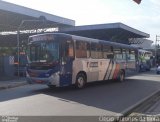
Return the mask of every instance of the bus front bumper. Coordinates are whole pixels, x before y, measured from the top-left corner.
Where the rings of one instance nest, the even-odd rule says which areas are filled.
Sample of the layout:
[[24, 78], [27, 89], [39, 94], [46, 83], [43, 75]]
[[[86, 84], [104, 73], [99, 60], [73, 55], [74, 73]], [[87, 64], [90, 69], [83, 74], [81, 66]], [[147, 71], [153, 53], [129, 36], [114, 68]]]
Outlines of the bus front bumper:
[[60, 77], [59, 73], [55, 73], [50, 76], [51, 77], [46, 78], [32, 77], [31, 78], [27, 72], [26, 74], [26, 78], [28, 83], [31, 84], [42, 84], [49, 85], [53, 85], [57, 87], [61, 86], [60, 85]]

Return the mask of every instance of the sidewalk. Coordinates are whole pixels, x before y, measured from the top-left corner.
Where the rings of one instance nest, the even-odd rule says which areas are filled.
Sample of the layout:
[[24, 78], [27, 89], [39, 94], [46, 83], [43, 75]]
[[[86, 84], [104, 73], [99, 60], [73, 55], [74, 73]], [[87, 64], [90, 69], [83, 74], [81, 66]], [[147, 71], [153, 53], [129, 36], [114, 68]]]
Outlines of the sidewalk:
[[[20, 86], [26, 85], [27, 83], [25, 79], [26, 78], [14, 78], [13, 80], [5, 78], [4, 80], [3, 77], [0, 81], [0, 90], [5, 89], [12, 88]], [[2, 81], [2, 79], [3, 79], [3, 80]]]

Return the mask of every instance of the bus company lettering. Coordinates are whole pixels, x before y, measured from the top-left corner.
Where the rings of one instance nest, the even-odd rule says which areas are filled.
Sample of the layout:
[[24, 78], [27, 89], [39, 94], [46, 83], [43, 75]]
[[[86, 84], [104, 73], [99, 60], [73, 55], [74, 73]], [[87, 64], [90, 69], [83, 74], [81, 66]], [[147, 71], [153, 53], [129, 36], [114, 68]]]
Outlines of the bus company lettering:
[[91, 62], [90, 65], [90, 67], [98, 67], [98, 62]]

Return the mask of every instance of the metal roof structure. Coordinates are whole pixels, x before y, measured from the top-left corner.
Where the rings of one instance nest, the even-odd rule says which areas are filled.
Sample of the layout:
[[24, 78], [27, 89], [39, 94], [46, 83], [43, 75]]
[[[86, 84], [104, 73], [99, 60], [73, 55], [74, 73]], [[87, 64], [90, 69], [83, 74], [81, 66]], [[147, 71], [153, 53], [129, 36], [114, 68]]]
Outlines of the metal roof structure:
[[[141, 43], [142, 40], [139, 38], [148, 38], [150, 35], [135, 29], [121, 23], [112, 23], [110, 24], [101, 24], [97, 25], [79, 26], [75, 26], [61, 29], [59, 32], [62, 33], [66, 33], [81, 36], [98, 39], [106, 40], [111, 41], [128, 44], [131, 44], [131, 41], [136, 39], [137, 41], [136, 37], [139, 40], [134, 43]], [[17, 44], [17, 39], [16, 34], [11, 34], [13, 35], [1, 35], [0, 38], [1, 47], [8, 46], [16, 46]], [[29, 35], [37, 34], [35, 33], [25, 33], [20, 35], [20, 43], [23, 41], [27, 41]], [[9, 42], [11, 43], [8, 43]]]
[[73, 34], [75, 35], [88, 37], [93, 38], [105, 40], [108, 40], [122, 43], [126, 43], [130, 42], [127, 40], [130, 38], [149, 38], [150, 36], [149, 34], [145, 33], [133, 28], [126, 25], [122, 23], [108, 23], [110, 24], [105, 24], [89, 25], [81, 26], [77, 26], [66, 28], [61, 29], [60, 32], [68, 33], [69, 34]]
[[17, 30], [22, 23], [23, 21], [23, 25], [21, 25], [21, 30], [27, 30], [40, 28], [55, 27], [59, 27], [59, 28], [63, 27], [67, 27], [74, 26], [76, 21], [65, 18], [53, 15], [43, 12], [35, 10], [21, 6], [6, 2], [2, 1], [0, 1], [0, 32], [13, 31], [17, 31]]
[[[22, 31], [31, 30], [35, 30], [45, 28], [58, 28], [60, 33], [64, 32], [65, 33], [81, 36], [98, 39], [114, 41], [115, 42], [123, 43], [127, 43], [128, 44], [130, 38], [148, 38], [150, 35], [133, 28], [121, 23], [100, 24], [95, 25], [75, 26], [75, 22], [76, 21], [65, 18], [53, 15], [43, 12], [35, 10], [21, 6], [6, 2], [0, 0], [0, 47], [8, 47], [12, 46], [14, 47], [20, 44], [17, 44], [19, 41], [21, 46], [22, 41], [27, 41], [29, 35], [37, 34], [35, 33], [37, 32], [29, 33], [23, 33], [22, 35]], [[14, 34], [7, 35], [3, 35], [2, 32], [14, 32]], [[20, 31], [21, 33], [17, 42], [17, 38], [17, 32]]]
[[[9, 35], [0, 35], [0, 47], [17, 47], [17, 34], [11, 34]], [[30, 34], [21, 34], [20, 37], [19, 41], [20, 39], [20, 42], [19, 42], [21, 46], [23, 41], [24, 42], [27, 43], [29, 41], [27, 40]]]
[[153, 41], [151, 40], [140, 38], [136, 38], [132, 39], [129, 39], [129, 42], [130, 44], [140, 48], [147, 49], [152, 49], [153, 47], [152, 48]]

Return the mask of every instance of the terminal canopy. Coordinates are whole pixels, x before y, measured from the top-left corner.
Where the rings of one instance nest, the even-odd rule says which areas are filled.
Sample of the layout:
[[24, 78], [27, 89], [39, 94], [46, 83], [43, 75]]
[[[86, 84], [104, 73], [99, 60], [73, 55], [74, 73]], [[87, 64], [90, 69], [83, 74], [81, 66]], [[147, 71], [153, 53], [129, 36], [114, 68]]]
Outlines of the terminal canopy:
[[53, 15], [43, 12], [39, 11], [24, 7], [9, 3], [8, 2], [0, 1], [0, 32], [17, 31], [18, 28], [22, 30], [28, 30], [40, 28], [57, 27], [67, 27], [74, 26], [76, 21], [68, 19]]
[[149, 38], [150, 36], [149, 34], [145, 33], [133, 28], [121, 23], [110, 23], [108, 24], [101, 24], [93, 25], [77, 26], [71, 27], [63, 29], [60, 31], [62, 32], [70, 34], [72, 34], [80, 36], [84, 36], [86, 37], [99, 39], [103, 40], [114, 41], [116, 42], [128, 44], [130, 38]]
[[53, 30], [56, 29], [70, 27], [75, 26], [75, 22], [76, 21], [65, 18], [57, 16], [43, 12], [35, 10], [21, 6], [6, 2], [2, 1], [0, 1], [0, 47], [16, 47], [17, 45], [17, 32], [20, 32], [20, 34], [19, 38], [20, 44], [25, 41], [27, 41], [29, 35], [39, 33], [39, 29], [40, 30], [43, 32], [48, 28]]
[[[0, 1], [0, 47], [16, 47], [17, 45], [17, 33], [19, 30], [20, 34], [18, 41], [19, 40], [20, 41], [20, 45], [25, 42], [26, 44], [29, 35], [46, 32], [42, 29], [51, 29], [51, 30], [51, 32], [55, 32], [52, 29], [54, 28], [58, 28], [56, 31], [81, 36], [111, 41], [128, 44], [130, 38], [148, 38], [150, 35], [140, 31], [121, 23], [100, 24], [94, 25], [79, 26], [75, 26], [75, 22], [76, 21], [65, 18], [53, 15], [43, 12], [24, 7], [9, 3], [8, 2]], [[38, 32], [38, 30], [43, 30], [42, 32]]]

